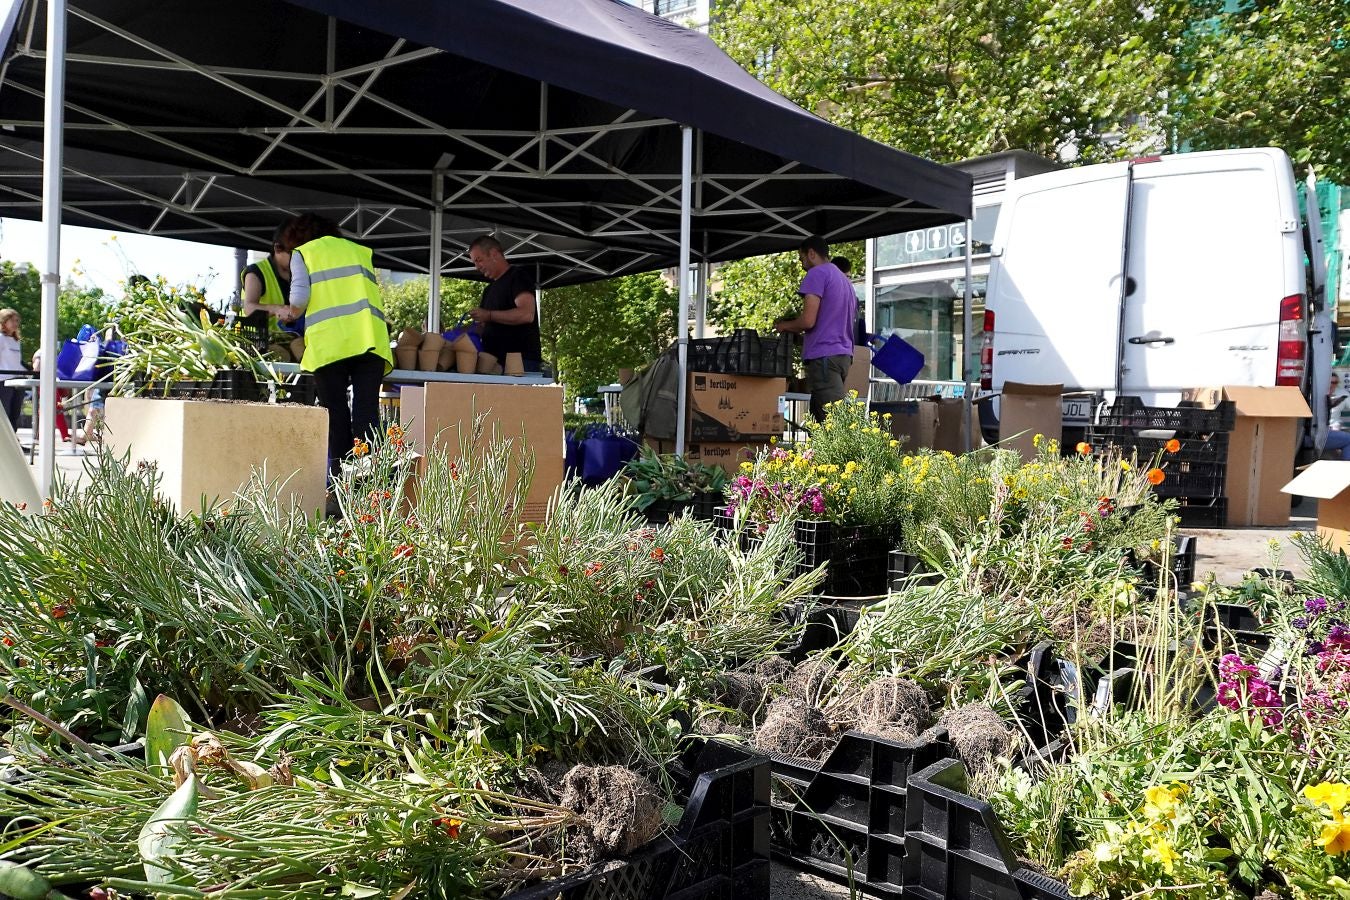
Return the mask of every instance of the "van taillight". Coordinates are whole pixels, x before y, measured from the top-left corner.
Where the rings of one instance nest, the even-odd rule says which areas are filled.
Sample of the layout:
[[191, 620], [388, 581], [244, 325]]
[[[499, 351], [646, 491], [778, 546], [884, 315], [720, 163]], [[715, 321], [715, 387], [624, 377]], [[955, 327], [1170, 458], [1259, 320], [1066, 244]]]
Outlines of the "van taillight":
[[1306, 323], [1304, 319], [1304, 298], [1302, 294], [1287, 296], [1281, 301], [1277, 347], [1277, 369], [1275, 383], [1282, 386], [1301, 386], [1305, 372], [1307, 348]]
[[980, 387], [984, 390], [992, 390], [993, 384], [993, 367], [994, 351], [993, 342], [995, 322], [995, 313], [991, 310], [985, 309], [983, 316], [983, 328], [982, 343], [980, 353]]

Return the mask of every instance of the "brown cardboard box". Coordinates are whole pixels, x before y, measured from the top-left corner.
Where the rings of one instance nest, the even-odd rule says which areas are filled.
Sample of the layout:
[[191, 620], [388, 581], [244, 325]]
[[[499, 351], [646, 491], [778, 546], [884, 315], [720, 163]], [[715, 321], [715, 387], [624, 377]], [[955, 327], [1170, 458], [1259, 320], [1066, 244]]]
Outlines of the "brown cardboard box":
[[1025, 462], [1035, 457], [1034, 437], [1038, 434], [1058, 442], [1062, 436], [1062, 384], [1032, 384], [1005, 382], [1000, 403], [1000, 445], [1004, 448], [1018, 451]]
[[1298, 388], [1293, 386], [1265, 387], [1227, 385], [1186, 391], [1182, 397], [1212, 407], [1222, 400], [1234, 401], [1237, 416], [1235, 428], [1230, 435], [1225, 480], [1225, 494], [1228, 499], [1227, 525], [1232, 526], [1268, 526], [1287, 525], [1290, 515], [1290, 502], [1280, 488], [1293, 473], [1300, 420], [1311, 416], [1311, 410]]
[[872, 353], [869, 347], [864, 345], [854, 346], [854, 356], [845, 383], [846, 394], [850, 391], [856, 391], [859, 398], [865, 400], [869, 397]]
[[1282, 488], [1282, 493], [1317, 498], [1317, 530], [1319, 537], [1330, 541], [1333, 549], [1350, 551], [1350, 489], [1350, 461], [1322, 460], [1315, 462]]
[[906, 452], [933, 447], [939, 427], [939, 405], [927, 400], [914, 400], [885, 405], [885, 411], [891, 415], [889, 422], [891, 434], [897, 439], [902, 440], [901, 450]]
[[778, 405], [779, 397], [786, 392], [786, 379], [728, 374], [694, 372], [689, 375], [688, 403], [689, 415], [688, 438], [690, 442], [731, 442], [754, 438], [781, 435], [786, 427]]
[[740, 466], [741, 462], [753, 462], [759, 452], [768, 446], [767, 442], [702, 442], [697, 444], [691, 444], [687, 449], [686, 457], [688, 461], [723, 469], [728, 475], [733, 477], [741, 472]]
[[495, 426], [498, 437], [525, 443], [534, 454], [534, 476], [519, 518], [526, 522], [543, 522], [549, 500], [563, 479], [563, 388], [559, 386], [438, 382], [430, 382], [420, 388], [403, 388], [399, 415], [411, 438], [426, 437], [419, 446], [442, 446], [453, 460], [458, 454], [461, 428], [472, 425], [475, 415], [484, 415], [483, 430], [478, 442], [487, 442]]

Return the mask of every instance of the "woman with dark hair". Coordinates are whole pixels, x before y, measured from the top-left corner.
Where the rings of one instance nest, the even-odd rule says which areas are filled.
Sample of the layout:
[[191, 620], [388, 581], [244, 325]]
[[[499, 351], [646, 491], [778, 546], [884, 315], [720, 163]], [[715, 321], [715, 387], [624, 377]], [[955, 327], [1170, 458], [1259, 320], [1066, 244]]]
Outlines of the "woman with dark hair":
[[[260, 328], [266, 333], [269, 316], [282, 316], [284, 308], [289, 305], [290, 282], [290, 253], [282, 243], [288, 221], [278, 225], [273, 235], [271, 251], [268, 256], [246, 267], [241, 274], [242, 321]], [[294, 327], [294, 323], [288, 321], [284, 327], [301, 335], [304, 329]]]
[[305, 315], [305, 349], [300, 368], [315, 375], [320, 404], [329, 411], [328, 451], [330, 475], [338, 474], [342, 460], [359, 441], [371, 441], [378, 426], [378, 402], [380, 383], [394, 365], [389, 336], [370, 249], [343, 238], [335, 222], [308, 212], [291, 219], [282, 231], [281, 246], [290, 253], [290, 301], [277, 318], [286, 322]]

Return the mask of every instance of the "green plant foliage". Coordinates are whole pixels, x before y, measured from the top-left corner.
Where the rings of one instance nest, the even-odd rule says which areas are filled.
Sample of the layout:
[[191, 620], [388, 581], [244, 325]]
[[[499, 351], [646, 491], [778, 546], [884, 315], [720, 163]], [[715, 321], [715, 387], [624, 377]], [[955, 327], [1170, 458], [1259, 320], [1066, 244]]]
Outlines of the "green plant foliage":
[[[408, 328], [425, 331], [430, 297], [430, 279], [423, 276], [396, 282], [382, 280], [379, 286], [381, 301], [391, 333], [395, 335]], [[441, 283], [441, 322], [444, 329], [450, 328], [465, 311], [478, 305], [485, 286], [483, 282], [444, 278]]]
[[725, 471], [721, 468], [692, 463], [681, 457], [658, 454], [651, 447], [643, 445], [638, 456], [628, 463], [623, 471], [634, 497], [633, 504], [635, 509], [642, 511], [658, 501], [690, 501], [698, 494], [722, 494], [727, 480]]

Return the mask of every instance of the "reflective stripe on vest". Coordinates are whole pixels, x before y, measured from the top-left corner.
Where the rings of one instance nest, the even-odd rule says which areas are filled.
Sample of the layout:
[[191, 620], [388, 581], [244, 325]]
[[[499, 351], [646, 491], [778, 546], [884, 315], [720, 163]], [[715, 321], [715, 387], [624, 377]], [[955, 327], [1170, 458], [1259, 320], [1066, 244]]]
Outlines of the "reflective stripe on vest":
[[[263, 290], [257, 302], [264, 305], [284, 305], [288, 304], [288, 298], [282, 293], [279, 280], [271, 263], [270, 257], [264, 257], [255, 263], [262, 278]], [[246, 269], [241, 275], [241, 290], [246, 273]]]
[[389, 346], [389, 335], [373, 269], [372, 253], [370, 249], [341, 238], [323, 237], [296, 248], [310, 277], [310, 298], [306, 310], [305, 354], [302, 360], [302, 369], [312, 372], [326, 365], [372, 352], [384, 359], [387, 373], [393, 366], [393, 356]]

